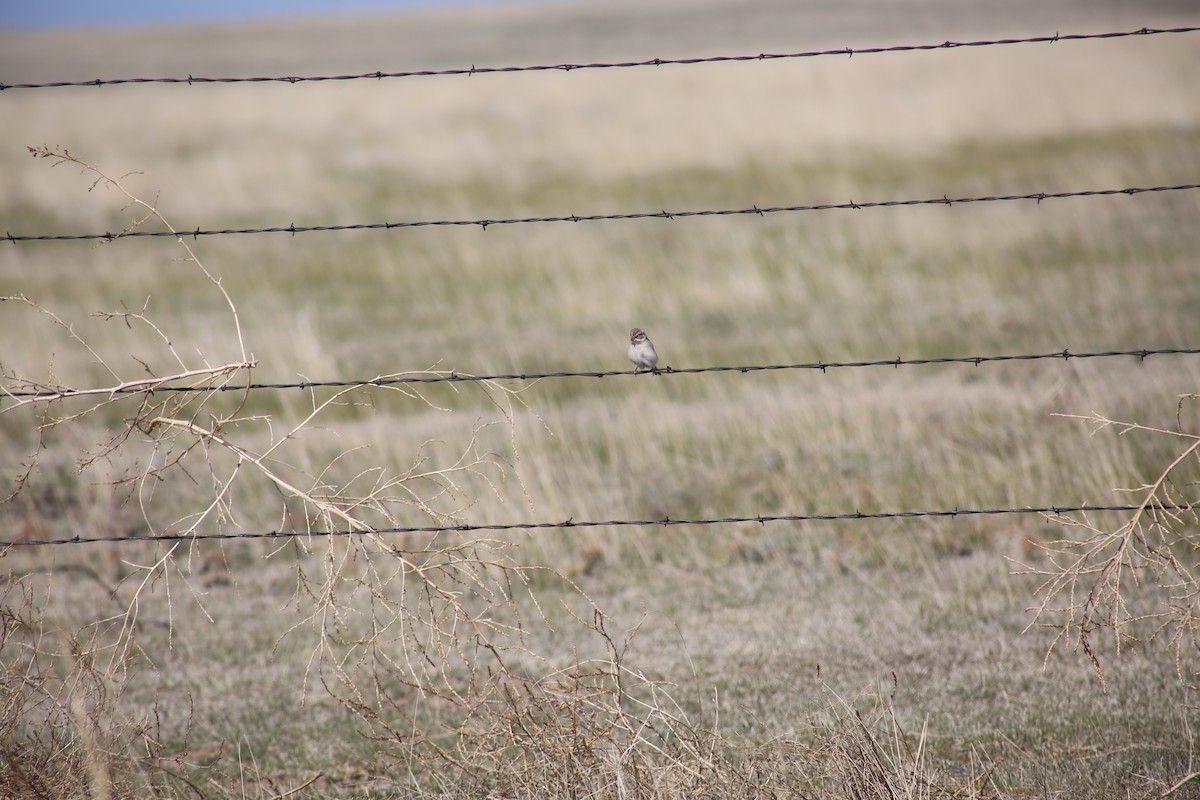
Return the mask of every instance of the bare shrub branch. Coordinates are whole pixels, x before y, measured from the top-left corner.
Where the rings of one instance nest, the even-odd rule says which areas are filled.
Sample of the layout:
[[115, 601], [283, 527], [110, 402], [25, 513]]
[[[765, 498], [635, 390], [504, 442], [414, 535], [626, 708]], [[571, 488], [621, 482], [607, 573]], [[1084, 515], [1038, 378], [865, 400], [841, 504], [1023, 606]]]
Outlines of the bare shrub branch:
[[[1137, 508], [1124, 523], [1114, 528], [1101, 527], [1086, 516], [1057, 515], [1050, 518], [1074, 535], [1042, 546], [1048, 566], [1020, 565], [1020, 574], [1036, 575], [1043, 579], [1037, 590], [1041, 602], [1029, 609], [1035, 616], [1029, 627], [1042, 626], [1055, 632], [1045, 657], [1061, 646], [1072, 646], [1086, 655], [1103, 685], [1106, 677], [1100, 660], [1099, 636], [1109, 632], [1115, 656], [1131, 644], [1156, 642], [1174, 658], [1178, 679], [1189, 683], [1197, 677], [1196, 657], [1200, 654], [1200, 577], [1196, 572], [1196, 557], [1200, 550], [1200, 518], [1193, 506], [1199, 499], [1196, 467], [1200, 464], [1200, 436], [1183, 430], [1182, 405], [1198, 396], [1188, 395], [1179, 399], [1176, 430], [1113, 420], [1098, 414], [1068, 417], [1091, 424], [1094, 433], [1110, 431], [1119, 436], [1133, 435], [1163, 439], [1174, 448], [1172, 457], [1152, 481], [1127, 491], [1139, 497]], [[1150, 600], [1144, 591], [1131, 591], [1146, 586], [1154, 588]]]
[[[627, 662], [628, 637], [614, 638], [603, 613], [568, 580], [548, 569], [523, 564], [513, 542], [447, 534], [403, 541], [374, 531], [409, 524], [414, 513], [442, 524], [464, 520], [481, 491], [503, 497], [498, 484], [515, 476], [526, 504], [534, 504], [520, 476], [516, 414], [530, 411], [519, 392], [496, 381], [474, 381], [466, 391], [480, 391], [500, 419], [472, 421], [458, 443], [426, 441], [403, 467], [379, 463], [370, 442], [346, 443], [339, 421], [368, 394], [386, 390], [430, 410], [440, 408], [415, 386], [351, 386], [322, 394], [313, 389], [299, 414], [262, 410], [248, 392], [222, 391], [254, 368], [234, 298], [182, 237], [176, 240], [226, 306], [235, 356], [213, 366], [201, 356], [198, 364], [143, 304], [97, 314], [160, 348], [174, 367], [165, 375], [138, 360], [146, 375], [124, 376], [68, 321], [24, 295], [9, 298], [44, 318], [111, 379], [107, 386], [84, 389], [52, 373], [48, 380], [2, 371], [3, 415], [26, 414], [36, 422], [37, 443], [12, 497], [27, 491], [49, 434], [100, 432], [100, 440], [76, 461], [77, 475], [106, 465], [119, 467], [109, 486], [127, 491], [138, 511], [141, 530], [175, 535], [177, 540], [129, 551], [114, 582], [97, 577], [118, 609], [76, 622], [88, 635], [72, 653], [107, 692], [95, 709], [67, 695], [53, 695], [56, 714], [43, 716], [47, 739], [35, 749], [40, 754], [71, 750], [76, 784], [97, 795], [122, 793], [133, 775], [146, 786], [168, 780], [199, 793], [191, 776], [161, 758], [162, 746], [148, 747], [149, 757], [135, 759], [103, 738], [117, 726], [122, 689], [154, 646], [172, 648], [175, 585], [182, 583], [205, 615], [203, 593], [190, 581], [181, 554], [195, 554], [187, 537], [197, 531], [252, 526], [273, 503], [286, 530], [354, 532], [348, 537], [298, 537], [266, 556], [287, 558], [296, 578], [290, 604], [297, 618], [280, 634], [311, 641], [303, 697], [314, 680], [360, 721], [370, 736], [393, 745], [397, 758], [437, 763], [467, 779], [531, 789], [546, 780], [608, 792], [614, 781], [630, 783], [642, 797], [653, 788], [700, 784], [715, 747], [712, 735], [690, 725], [663, 685]], [[155, 206], [64, 149], [30, 148], [35, 156], [79, 168], [97, 185], [117, 190], [141, 215], [123, 233], [149, 223], [171, 228]], [[537, 651], [535, 633], [571, 625], [583, 650], [564, 660]], [[36, 639], [46, 637], [45, 599], [29, 594], [28, 617], [18, 628]], [[151, 606], [166, 618], [166, 639], [156, 643], [143, 636], [142, 611]], [[60, 569], [13, 571], [6, 590], [24, 593], [39, 574], [49, 581]], [[19, 691], [0, 723], [14, 726], [29, 718], [27, 701]], [[24, 645], [12, 639], [0, 649], [12, 670]], [[508, 432], [499, 452], [486, 445], [496, 424]], [[167, 384], [197, 387], [193, 392], [154, 392]], [[37, 761], [30, 774], [47, 776], [49, 761]], [[31, 672], [42, 676], [57, 662], [51, 657]]]

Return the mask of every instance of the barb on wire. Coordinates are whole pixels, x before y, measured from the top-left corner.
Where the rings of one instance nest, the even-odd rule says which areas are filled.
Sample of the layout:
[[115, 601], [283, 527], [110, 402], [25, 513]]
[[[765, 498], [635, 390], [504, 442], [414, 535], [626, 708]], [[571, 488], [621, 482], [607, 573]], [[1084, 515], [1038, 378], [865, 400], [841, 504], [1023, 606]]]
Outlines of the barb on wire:
[[7, 84], [0, 81], [0, 90], [142, 84], [158, 84], [193, 85], [199, 84], [336, 82], [369, 79], [401, 78], [533, 72], [569, 72], [583, 70], [691, 65], [710, 63], [749, 62], [833, 56], [844, 56], [942, 50], [1023, 44], [1109, 39], [1200, 31], [1200, 27], [1155, 28], [1144, 27], [1136, 30], [1087, 34], [1058, 34], [1029, 37], [959, 42], [949, 41], [933, 43], [852, 48], [848, 47], [789, 53], [768, 53], [681, 58], [655, 58], [626, 62], [565, 63], [546, 65], [430, 69], [390, 72], [377, 71], [364, 73], [318, 76], [205, 77], [190, 75], [183, 77], [146, 77]]
[[475, 375], [453, 371], [440, 374], [432, 374], [383, 376], [369, 379], [208, 385], [184, 385], [156, 384], [143, 381], [106, 390], [65, 388], [41, 389], [0, 389], [0, 397], [48, 401], [101, 394], [118, 395], [176, 393], [240, 392], [250, 390], [277, 390], [387, 386], [409, 384], [490, 382], [506, 380], [530, 381], [563, 378], [603, 378], [617, 376], [662, 375], [681, 375], [724, 372], [744, 373], [790, 370], [815, 370], [823, 372], [832, 369], [872, 367], [892, 367], [949, 364], [981, 365], [1002, 362], [1022, 362], [1044, 360], [1073, 360], [1118, 357], [1134, 357], [1140, 360], [1159, 355], [1199, 355], [1200, 348], [1139, 349], [1081, 352], [1066, 350], [1042, 353], [920, 358], [906, 359], [902, 358], [856, 361], [829, 361], [756, 365], [726, 365], [686, 368], [661, 367], [652, 372], [629, 370]]
[[[1093, 512], [1130, 512], [1143, 509], [1143, 504], [1103, 505], [1057, 506], [1056, 505], [900, 511], [860, 512], [739, 516], [708, 518], [675, 519], [668, 517], [653, 519], [535, 522], [372, 528], [357, 530], [311, 531], [261, 531], [222, 533], [156, 534], [128, 537], [89, 537], [79, 536], [57, 539], [0, 541], [0, 548], [66, 545], [72, 544], [146, 542], [160, 541], [173, 542], [202, 540], [322, 538], [387, 534], [499, 532], [517, 530], [660, 526], [704, 526], [721, 524], [795, 522], [859, 521], [865, 520], [1044, 514], [1059, 516], [1070, 513]], [[1180, 511], [1200, 508], [1199, 503], [1154, 504], [1153, 508], [1168, 511]]]
[[432, 227], [479, 227], [485, 231], [489, 226], [540, 223], [614, 221], [620, 220], [661, 219], [671, 221], [682, 218], [748, 215], [762, 216], [771, 213], [842, 210], [931, 205], [950, 206], [957, 204], [1034, 200], [1040, 205], [1043, 200], [1167, 192], [1200, 189], [1200, 183], [1185, 184], [1055, 192], [1032, 192], [1019, 194], [949, 198], [945, 195], [933, 198], [761, 207], [756, 205], [746, 208], [690, 210], [581, 215], [574, 214], [534, 217], [495, 219], [451, 219], [303, 226], [296, 225], [233, 229], [201, 229], [170, 231], [132, 230], [89, 234], [25, 235], [4, 234], [3, 238], [11, 242], [101, 240], [106, 241], [134, 237], [192, 237], [224, 235], [283, 233], [294, 235], [299, 233]]

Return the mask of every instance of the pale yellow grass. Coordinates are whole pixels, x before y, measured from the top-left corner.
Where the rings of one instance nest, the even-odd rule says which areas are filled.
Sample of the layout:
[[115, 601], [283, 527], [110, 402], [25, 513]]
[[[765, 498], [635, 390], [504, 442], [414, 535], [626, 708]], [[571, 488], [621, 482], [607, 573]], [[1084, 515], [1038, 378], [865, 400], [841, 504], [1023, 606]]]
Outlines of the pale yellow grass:
[[[24, 154], [23, 145], [59, 144], [128, 181], [180, 228], [656, 210], [1100, 188], [1195, 181], [1200, 117], [1194, 37], [1179, 35], [1113, 41], [694, 67], [271, 86], [113, 87], [2, 93], [0, 213], [12, 234], [117, 230], [131, 219], [112, 194]], [[1179, 195], [695, 220], [199, 239], [192, 244], [236, 300], [262, 380], [357, 378], [430, 366], [467, 372], [623, 369], [626, 330], [643, 326], [672, 367], [1196, 345], [1195, 197]], [[431, 470], [452, 465], [472, 439], [506, 466], [461, 479], [460, 492], [428, 502], [471, 523], [915, 510], [991, 506], [1123, 502], [1171, 453], [1138, 437], [1097, 434], [1054, 413], [1099, 413], [1173, 427], [1176, 397], [1195, 390], [1200, 372], [1190, 356], [1098, 361], [542, 381], [522, 389], [511, 430], [498, 411], [476, 388], [429, 387], [430, 405], [385, 390], [362, 391], [274, 454], [281, 472], [314, 482], [398, 473], [424, 452]], [[1000, 796], [1058, 790], [1096, 796], [1121, 779], [1150, 795], [1184, 776], [1192, 754], [1176, 707], [1184, 689], [1155, 646], [1129, 650], [1102, 695], [1084, 659], [1059, 652], [1042, 668], [1048, 637], [1025, 628], [1036, 582], [1009, 570], [1061, 531], [1038, 516], [971, 519], [505, 532], [516, 562], [550, 566], [578, 580], [624, 633], [643, 621], [630, 653], [651, 673], [677, 683], [690, 713], [747, 742], [808, 741], [823, 695], [816, 669], [847, 693], [900, 681], [896, 704], [909, 731], [926, 725], [949, 786], [987, 794], [970, 771], [995, 766]], [[197, 739], [228, 745], [221, 768], [234, 775], [232, 748], [244, 740], [278, 786], [326, 770], [325, 796], [400, 788], [341, 707], [299, 692], [314, 645], [307, 627], [277, 642], [295, 621], [296, 564], [315, 569], [320, 561], [271, 542], [197, 545], [164, 581], [145, 589], [147, 666], [126, 687], [131, 709], [167, 708], [164, 738], [178, 751], [190, 696]], [[87, 317], [90, 312], [144, 304], [190, 362], [219, 364], [237, 355], [227, 311], [173, 242], [134, 239], [103, 246], [51, 243], [0, 247], [0, 294], [26, 293], [64, 317], [124, 379], [171, 368], [160, 342], [145, 329]], [[148, 436], [77, 475], [79, 454], [129, 423], [120, 406], [91, 423], [53, 434], [25, 498], [5, 508], [7, 528], [48, 536], [134, 534], [182, 527], [210, 498], [228, 458], [128, 497], [108, 484], [154, 458]], [[641, 10], [643, 23], [599, 48], [586, 30], [609, 10], [579, 7], [575, 36], [594, 50], [506, 50], [476, 28], [497, 63], [659, 55], [653, 27], [674, 18], [689, 53], [893, 43], [883, 23], [815, 6], [845, 23], [789, 38], [765, 5], [736, 33], [740, 4], [669, 5]], [[67, 628], [110, 613], [137, 597], [135, 577], [161, 550], [108, 545], [6, 554], [14, 574], [37, 574], [48, 611]], [[1083, 5], [967, 24], [944, 4], [918, 5], [896, 38], [1019, 35], [1153, 25], [1119, 4]], [[113, 377], [44, 317], [9, 302], [0, 307], [6, 371], [75, 385], [104, 386]], [[354, 64], [288, 61], [321, 31], [302, 27], [252, 54], [187, 65], [198, 73], [309, 72]], [[300, 523], [274, 488], [247, 475], [229, 513], [206, 519], [204, 530], [267, 530]], [[235, 432], [260, 451], [313, 406], [314, 396], [294, 390], [256, 396]], [[531, 631], [529, 647], [557, 666], [593, 646], [557, 604], [562, 585], [541, 577], [555, 631]], [[173, 32], [113, 61], [123, 75], [172, 66]], [[32, 449], [33, 415], [1, 415], [0, 450], [15, 465]], [[328, 36], [342, 48], [383, 35], [339, 24]], [[59, 584], [59, 569], [83, 565], [100, 578]], [[351, 560], [344, 575], [351, 584], [376, 564]], [[427, 44], [432, 66], [462, 58]], [[445, 536], [400, 538], [404, 546], [448, 542]], [[427, 525], [432, 515], [412, 510], [402, 522]], [[479, 19], [529, 21], [492, 9]], [[346, 605], [354, 619], [370, 610], [362, 599]]]

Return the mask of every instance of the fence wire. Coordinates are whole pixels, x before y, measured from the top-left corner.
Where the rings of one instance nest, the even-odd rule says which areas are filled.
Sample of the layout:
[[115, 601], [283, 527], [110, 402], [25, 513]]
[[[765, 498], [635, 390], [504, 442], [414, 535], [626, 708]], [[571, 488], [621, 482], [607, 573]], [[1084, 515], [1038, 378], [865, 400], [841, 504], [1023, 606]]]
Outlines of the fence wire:
[[[1025, 506], [899, 511], [823, 513], [686, 518], [636, 519], [439, 525], [324, 531], [271, 531], [163, 533], [131, 537], [74, 536], [69, 538], [0, 540], [0, 549], [94, 543], [163, 542], [167, 543], [206, 540], [323, 538], [391, 534], [428, 534], [586, 528], [669, 526], [702, 526], [753, 523], [849, 521], [1013, 515], [1057, 515], [1094, 512], [1136, 512], [1144, 507], [1138, 504]], [[9, 84], [0, 81], [0, 90], [144, 84], [207, 84], [335, 82], [374, 79], [611, 69], [761, 61], [908, 52], [1105, 39], [1198, 32], [1200, 27], [1145, 28], [1129, 31], [935, 43], [688, 58], [656, 58], [637, 61], [440, 69], [311, 76], [212, 77], [145, 77]], [[485, 219], [447, 219], [374, 223], [202, 230], [198, 226], [187, 232], [130, 230], [117, 233], [61, 235], [15, 235], [9, 232], [3, 237], [14, 243], [28, 241], [112, 240], [134, 237], [206, 236], [269, 233], [296, 233], [451, 226], [487, 227], [497, 225], [683, 218], [933, 205], [1056, 199], [1182, 191], [1200, 188], [1200, 182], [1174, 185], [949, 198], [946, 194], [936, 198], [741, 208]], [[803, 369], [825, 371], [839, 368], [908, 366], [959, 363], [976, 365], [1014, 361], [1086, 359], [1200, 353], [1200, 348], [1164, 348], [1073, 353], [1068, 350], [1031, 354], [755, 365], [717, 366], [658, 370], [658, 376], [721, 372], [750, 372]], [[459, 375], [392, 376], [361, 380], [229, 384], [214, 386], [131, 385], [100, 391], [111, 395], [155, 393], [336, 388], [422, 383], [571, 378], [599, 378], [636, 373], [617, 371]], [[96, 394], [98, 390], [64, 389], [0, 390], [0, 396], [48, 400]], [[1154, 504], [1149, 510], [1182, 511], [1200, 509], [1200, 503]]]
[[1040, 205], [1043, 200], [1169, 192], [1200, 189], [1200, 182], [1186, 184], [1052, 192], [1032, 192], [1020, 194], [961, 197], [952, 198], [945, 195], [936, 198], [832, 203], [825, 204], [695, 210], [579, 215], [573, 214], [549, 216], [500, 219], [456, 219], [303, 226], [294, 225], [256, 228], [172, 230], [157, 231], [129, 230], [113, 233], [54, 235], [16, 235], [7, 231], [3, 238], [11, 242], [40, 241], [113, 240], [134, 237], [192, 237], [228, 235], [286, 233], [293, 235], [300, 233], [432, 227], [476, 226], [485, 231], [490, 226], [542, 223], [583, 222], [658, 219], [670, 220], [699, 217], [772, 214], [786, 212], [846, 210], [909, 206], [945, 205], [1032, 200]]
[[304, 390], [324, 388], [382, 387], [407, 384], [460, 383], [518, 380], [525, 381], [566, 378], [603, 378], [619, 376], [682, 375], [729, 372], [745, 374], [764, 371], [809, 370], [824, 372], [832, 369], [960, 364], [979, 366], [992, 363], [1049, 360], [1063, 361], [1120, 357], [1133, 357], [1143, 361], [1151, 355], [1200, 355], [1200, 348], [1156, 348], [1086, 352], [1059, 351], [1044, 353], [1011, 354], [903, 359], [899, 358], [858, 361], [823, 361], [786, 364], [730, 365], [684, 368], [661, 367], [654, 371], [626, 370], [475, 375], [452, 372], [430, 375], [396, 375], [354, 380], [300, 381], [295, 382], [181, 385], [162, 384], [143, 379], [128, 385], [98, 389], [57, 388], [53, 389], [0, 389], [0, 398], [27, 399], [46, 401], [83, 397], [168, 393], [238, 392], [252, 390]]
[[0, 90], [147, 84], [187, 84], [286, 83], [339, 82], [368, 79], [383, 79], [535, 72], [568, 72], [586, 70], [692, 65], [714, 63], [765, 61], [833, 56], [844, 56], [958, 49], [1022, 44], [1096, 40], [1200, 31], [1200, 27], [1154, 28], [1144, 27], [1138, 30], [1087, 34], [1058, 34], [1029, 37], [959, 42], [949, 40], [937, 43], [899, 45], [856, 48], [852, 47], [788, 53], [768, 53], [681, 58], [655, 58], [635, 61], [583, 63], [564, 63], [549, 65], [456, 68], [312, 76], [206, 77], [190, 75], [186, 77], [144, 77], [7, 84], [0, 81]]
[[500, 524], [454, 524], [431, 526], [372, 528], [357, 530], [315, 531], [197, 532], [185, 534], [152, 534], [130, 537], [75, 537], [57, 539], [0, 541], [0, 548], [68, 545], [73, 544], [149, 542], [188, 542], [202, 540], [323, 538], [392, 534], [497, 532], [527, 530], [619, 527], [698, 526], [745, 523], [853, 521], [924, 518], [951, 518], [975, 516], [1025, 515], [1036, 514], [1061, 516], [1069, 513], [1159, 511], [1173, 512], [1200, 509], [1200, 502], [1179, 504], [1148, 504], [1001, 507], [879, 512], [848, 512], [844, 513], [734, 516], [717, 518], [614, 520], [504, 523]]

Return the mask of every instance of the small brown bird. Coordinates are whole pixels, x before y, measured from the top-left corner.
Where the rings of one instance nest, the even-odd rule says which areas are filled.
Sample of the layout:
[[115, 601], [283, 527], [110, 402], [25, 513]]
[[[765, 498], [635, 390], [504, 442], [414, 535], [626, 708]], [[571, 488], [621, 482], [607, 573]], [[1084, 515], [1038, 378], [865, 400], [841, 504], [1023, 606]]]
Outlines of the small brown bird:
[[635, 372], [646, 370], [657, 372], [656, 366], [659, 358], [654, 346], [645, 332], [635, 326], [630, 333], [630, 344], [628, 350], [628, 358], [635, 367]]

